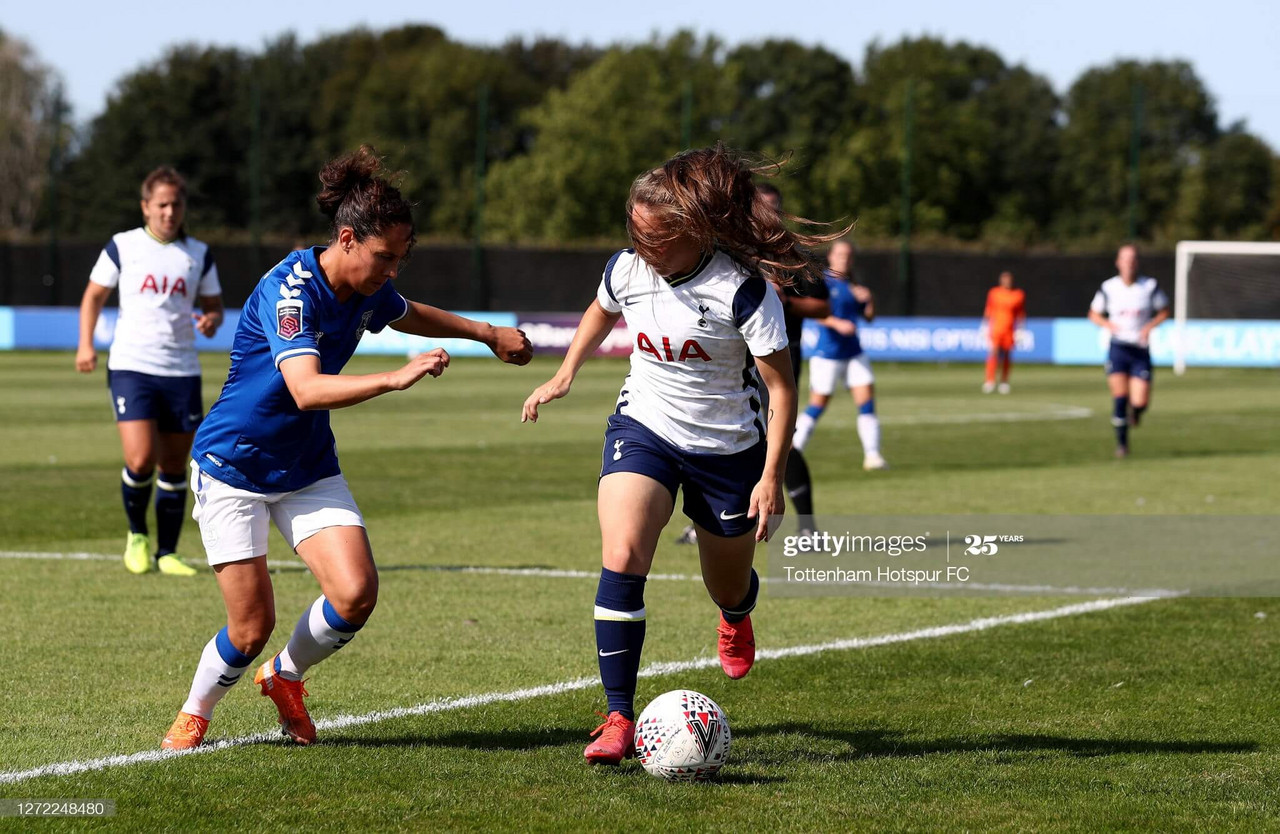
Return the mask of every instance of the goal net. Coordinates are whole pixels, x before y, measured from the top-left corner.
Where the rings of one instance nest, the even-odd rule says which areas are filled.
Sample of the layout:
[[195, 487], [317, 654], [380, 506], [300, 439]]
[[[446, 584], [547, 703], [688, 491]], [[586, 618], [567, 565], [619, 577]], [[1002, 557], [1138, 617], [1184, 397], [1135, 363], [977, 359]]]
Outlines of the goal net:
[[[1220, 342], [1233, 338], [1232, 327], [1214, 335], [1189, 326], [1189, 318], [1239, 322], [1274, 323], [1280, 332], [1280, 242], [1181, 241], [1176, 245], [1176, 268], [1174, 294], [1174, 371], [1181, 376], [1200, 344], [1213, 337]], [[1268, 343], [1279, 336], [1245, 327], [1233, 328], [1256, 342], [1259, 337], [1251, 334], [1262, 333], [1261, 339]], [[1213, 346], [1205, 344], [1206, 351]]]

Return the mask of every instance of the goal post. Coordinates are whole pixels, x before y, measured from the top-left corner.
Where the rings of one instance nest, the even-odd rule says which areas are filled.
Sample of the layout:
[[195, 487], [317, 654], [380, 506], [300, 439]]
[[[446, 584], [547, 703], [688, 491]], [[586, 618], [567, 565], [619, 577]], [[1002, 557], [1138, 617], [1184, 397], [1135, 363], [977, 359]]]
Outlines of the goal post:
[[[1236, 259], [1257, 256], [1276, 258], [1271, 269], [1247, 270], [1253, 274], [1242, 279], [1245, 291], [1234, 296], [1242, 303], [1248, 303], [1248, 289], [1259, 286], [1267, 297], [1263, 306], [1273, 305], [1280, 296], [1280, 242], [1210, 241], [1181, 241], [1176, 244], [1174, 300], [1174, 372], [1178, 375], [1185, 373], [1187, 352], [1187, 320], [1190, 307], [1191, 275], [1197, 256], [1222, 256], [1238, 264]], [[1254, 318], [1252, 314], [1236, 313], [1233, 318]]]

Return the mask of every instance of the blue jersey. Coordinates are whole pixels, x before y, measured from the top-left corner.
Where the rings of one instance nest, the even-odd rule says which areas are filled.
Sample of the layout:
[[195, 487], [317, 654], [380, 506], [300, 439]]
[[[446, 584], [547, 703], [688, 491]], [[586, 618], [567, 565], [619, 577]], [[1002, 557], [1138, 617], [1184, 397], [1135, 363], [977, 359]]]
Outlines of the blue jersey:
[[[830, 328], [823, 326], [818, 328], [819, 337], [816, 346], [810, 355], [827, 359], [845, 360], [854, 358], [862, 353], [859, 337], [856, 332], [850, 336], [845, 336]], [[854, 296], [849, 282], [834, 276], [828, 271], [826, 281], [830, 294], [831, 316], [857, 322], [864, 317], [866, 303], [858, 301]]]
[[235, 487], [261, 493], [295, 491], [340, 472], [328, 410], [299, 410], [278, 367], [283, 360], [302, 355], [318, 356], [323, 374], [338, 374], [352, 356], [364, 331], [377, 332], [407, 314], [408, 304], [389, 281], [370, 297], [355, 293], [345, 302], [339, 302], [317, 262], [323, 246], [292, 253], [262, 278], [243, 307], [234, 340], [229, 374], [220, 396], [196, 432], [192, 453], [202, 470], [218, 480]]

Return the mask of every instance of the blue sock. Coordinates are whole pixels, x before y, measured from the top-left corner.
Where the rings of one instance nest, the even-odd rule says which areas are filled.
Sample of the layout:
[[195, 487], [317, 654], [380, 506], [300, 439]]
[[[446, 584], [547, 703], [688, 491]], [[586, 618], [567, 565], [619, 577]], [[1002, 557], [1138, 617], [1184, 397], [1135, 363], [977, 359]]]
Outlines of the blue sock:
[[596, 639], [601, 679], [606, 691], [609, 712], [619, 711], [629, 719], [634, 719], [634, 700], [637, 676], [646, 628], [644, 601], [645, 577], [619, 573], [602, 568], [594, 610]]
[[753, 568], [751, 573], [749, 590], [743, 600], [731, 608], [721, 608], [722, 614], [726, 622], [733, 624], [743, 621], [753, 610], [757, 604], [759, 588], [759, 576]]
[[861, 415], [875, 415], [875, 402], [873, 397], [858, 407], [858, 413]]
[[157, 476], [155, 504], [157, 523], [157, 557], [173, 554], [176, 550], [185, 512], [187, 485], [185, 474], [169, 475], [162, 472]]
[[811, 404], [805, 408], [804, 414], [816, 421], [824, 413], [825, 407]]
[[148, 534], [147, 511], [150, 500], [154, 471], [146, 474], [138, 474], [125, 467], [121, 474], [121, 487], [124, 506], [131, 533]]
[[1113, 409], [1112, 424], [1115, 430], [1118, 445], [1127, 447], [1128, 423], [1128, 414], [1129, 398], [1125, 396], [1113, 397]]

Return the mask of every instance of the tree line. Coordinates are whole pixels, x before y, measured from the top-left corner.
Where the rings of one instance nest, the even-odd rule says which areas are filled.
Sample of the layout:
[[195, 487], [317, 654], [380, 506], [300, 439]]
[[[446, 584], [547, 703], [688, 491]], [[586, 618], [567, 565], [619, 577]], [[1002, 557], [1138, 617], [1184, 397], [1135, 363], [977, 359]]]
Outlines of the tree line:
[[324, 229], [312, 198], [322, 161], [367, 141], [403, 171], [404, 190], [416, 201], [421, 237], [562, 244], [620, 239], [622, 208], [632, 177], [682, 148], [720, 141], [788, 162], [778, 182], [790, 212], [822, 220], [855, 219], [861, 241], [886, 241], [910, 229], [916, 239], [943, 245], [1067, 248], [1104, 247], [1131, 236], [1165, 245], [1184, 238], [1280, 238], [1280, 156], [1242, 124], [1222, 125], [1211, 94], [1188, 62], [1120, 61], [1087, 70], [1060, 96], [1046, 78], [986, 47], [925, 37], [868, 46], [858, 67], [829, 50], [782, 39], [733, 46], [688, 32], [605, 49], [547, 39], [489, 47], [460, 43], [432, 26], [406, 26], [385, 31], [353, 30], [305, 44], [286, 34], [253, 51], [185, 44], [118, 81], [102, 114], [72, 133], [51, 72], [20, 41], [0, 35], [0, 231], [95, 238], [137, 223], [137, 183], [156, 164], [171, 163], [188, 177], [192, 191], [189, 225], [208, 237], [312, 237]]

